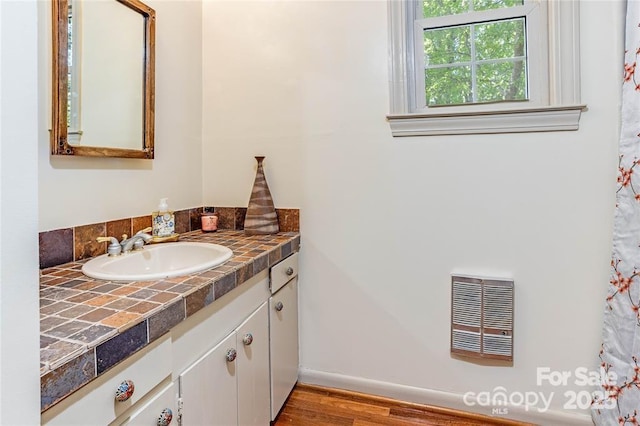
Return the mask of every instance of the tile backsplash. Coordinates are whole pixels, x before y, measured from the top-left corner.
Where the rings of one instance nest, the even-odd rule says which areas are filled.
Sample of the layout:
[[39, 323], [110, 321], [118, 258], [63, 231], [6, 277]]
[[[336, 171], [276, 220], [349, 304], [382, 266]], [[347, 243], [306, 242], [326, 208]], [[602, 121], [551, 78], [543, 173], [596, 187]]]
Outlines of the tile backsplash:
[[[107, 244], [97, 242], [96, 238], [100, 236], [113, 236], [117, 238], [124, 234], [131, 235], [140, 230], [151, 226], [151, 215], [120, 219], [101, 223], [82, 225], [68, 228], [39, 232], [39, 260], [41, 269], [105, 254]], [[214, 211], [219, 215], [218, 225], [219, 229], [242, 230], [246, 213], [246, 208], [232, 207], [199, 207], [175, 211], [176, 233], [183, 233], [201, 229], [200, 215], [204, 211]], [[281, 232], [299, 232], [299, 209], [276, 209]]]

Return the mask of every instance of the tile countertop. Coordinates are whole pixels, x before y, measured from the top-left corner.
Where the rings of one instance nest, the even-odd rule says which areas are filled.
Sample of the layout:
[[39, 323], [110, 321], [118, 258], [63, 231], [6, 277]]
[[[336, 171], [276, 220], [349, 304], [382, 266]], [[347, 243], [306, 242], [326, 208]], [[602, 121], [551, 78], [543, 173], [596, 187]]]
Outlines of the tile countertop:
[[81, 273], [82, 264], [88, 260], [72, 262], [41, 270], [40, 275], [40, 334], [41, 410], [45, 410], [167, 332], [177, 324], [263, 270], [271, 266], [299, 249], [300, 237], [298, 232], [283, 232], [273, 235], [246, 236], [243, 231], [220, 230], [213, 233], [197, 231], [182, 234], [179, 241], [195, 241], [215, 243], [226, 246], [233, 250], [233, 257], [221, 266], [198, 273], [155, 281], [104, 281], [90, 278]]

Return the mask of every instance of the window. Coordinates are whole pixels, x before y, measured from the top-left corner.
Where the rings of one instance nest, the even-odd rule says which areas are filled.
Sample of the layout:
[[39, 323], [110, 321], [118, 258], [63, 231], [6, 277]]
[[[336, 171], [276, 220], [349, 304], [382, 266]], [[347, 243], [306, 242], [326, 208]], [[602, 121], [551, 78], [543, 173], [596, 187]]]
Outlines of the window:
[[576, 130], [584, 105], [580, 105], [578, 17], [578, 1], [516, 0], [389, 0], [389, 14], [391, 61], [391, 113], [387, 116], [394, 136]]

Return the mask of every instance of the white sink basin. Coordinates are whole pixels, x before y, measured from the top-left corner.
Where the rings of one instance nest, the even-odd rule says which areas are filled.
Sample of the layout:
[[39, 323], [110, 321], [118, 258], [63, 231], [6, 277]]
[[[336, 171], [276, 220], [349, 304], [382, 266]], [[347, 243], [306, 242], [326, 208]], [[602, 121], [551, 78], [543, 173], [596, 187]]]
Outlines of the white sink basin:
[[192, 242], [175, 242], [147, 245], [141, 250], [129, 252], [118, 256], [101, 255], [85, 263], [82, 268], [82, 272], [89, 277], [106, 280], [135, 281], [142, 281], [155, 280], [198, 272], [220, 265], [229, 259], [233, 253], [229, 248], [215, 244]]

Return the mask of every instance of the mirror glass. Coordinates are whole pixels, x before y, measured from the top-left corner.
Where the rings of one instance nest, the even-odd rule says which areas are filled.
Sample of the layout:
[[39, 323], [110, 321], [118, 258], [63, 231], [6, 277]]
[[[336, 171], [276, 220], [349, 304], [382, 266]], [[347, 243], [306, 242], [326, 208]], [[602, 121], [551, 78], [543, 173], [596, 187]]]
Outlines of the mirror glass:
[[102, 156], [138, 158], [154, 158], [154, 51], [155, 11], [137, 0], [53, 0], [53, 63], [53, 106], [52, 155], [67, 155]]

